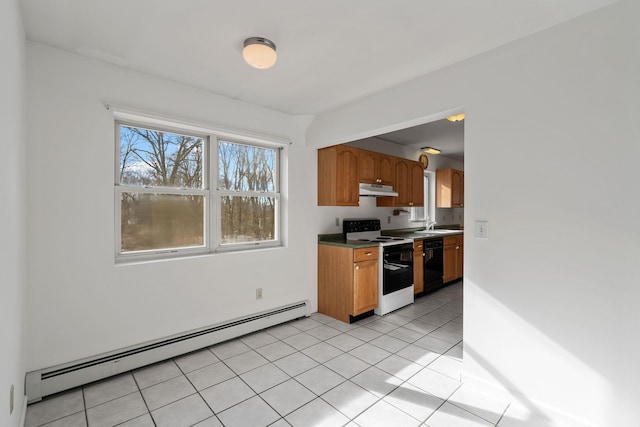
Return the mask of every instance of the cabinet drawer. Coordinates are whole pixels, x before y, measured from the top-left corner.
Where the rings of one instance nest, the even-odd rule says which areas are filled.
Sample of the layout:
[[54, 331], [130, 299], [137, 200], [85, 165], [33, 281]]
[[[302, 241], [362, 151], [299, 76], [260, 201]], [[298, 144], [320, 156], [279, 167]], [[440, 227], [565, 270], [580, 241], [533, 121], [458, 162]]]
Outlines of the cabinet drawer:
[[443, 240], [443, 245], [446, 246], [455, 245], [457, 242], [457, 236], [451, 236], [447, 237], [444, 237]]
[[461, 234], [459, 235], [444, 237], [443, 240], [443, 244], [444, 246], [455, 245], [459, 245], [463, 244], [463, 235]]
[[414, 243], [414, 256], [418, 251], [422, 252], [424, 245], [424, 241], [422, 240], [415, 240]]
[[362, 261], [378, 259], [378, 247], [368, 247], [364, 248], [354, 249], [354, 262], [358, 262]]

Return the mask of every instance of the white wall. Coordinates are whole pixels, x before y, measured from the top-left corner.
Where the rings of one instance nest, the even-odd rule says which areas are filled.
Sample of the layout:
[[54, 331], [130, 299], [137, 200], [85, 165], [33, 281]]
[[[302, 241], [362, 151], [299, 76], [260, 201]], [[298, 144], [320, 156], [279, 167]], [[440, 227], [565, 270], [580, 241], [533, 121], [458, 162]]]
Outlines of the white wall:
[[[0, 54], [3, 64], [0, 68], [0, 126], [3, 133], [0, 143], [0, 181], [3, 185], [2, 201], [0, 205], [0, 270], [2, 276], [0, 290], [0, 382], [0, 426], [19, 426], [22, 410], [24, 391], [23, 383], [25, 370], [23, 345], [24, 339], [26, 276], [25, 215], [26, 209], [26, 167], [25, 156], [26, 146], [25, 123], [25, 37], [17, 1], [11, 0], [0, 2]], [[9, 391], [12, 383], [15, 387], [15, 399], [13, 413], [9, 415]]]
[[[315, 163], [315, 151], [304, 146], [304, 120], [67, 53], [35, 44], [27, 43], [29, 157], [28, 215], [29, 305], [27, 371], [78, 359], [306, 299], [316, 307], [315, 250], [316, 237], [307, 214], [315, 199], [315, 192], [308, 192], [307, 168]], [[199, 123], [288, 138], [294, 143], [285, 149], [283, 202], [289, 215], [285, 219], [286, 248], [212, 255], [138, 264], [114, 264], [114, 115], [102, 106], [105, 101], [145, 111]], [[255, 300], [256, 287], [263, 288], [263, 300]]]
[[636, 162], [640, 155], [640, 103], [640, 47], [640, 2], [622, 0], [616, 4], [317, 117], [307, 131], [307, 145], [318, 146], [340, 143], [398, 129], [445, 111], [463, 107], [467, 115], [465, 126], [465, 228], [472, 228], [475, 220], [489, 220], [489, 241], [465, 237], [465, 326], [464, 367], [466, 381], [480, 381], [524, 394], [524, 403], [553, 421], [562, 412], [593, 426], [640, 425], [637, 388], [640, 378], [637, 364], [640, 359], [639, 321], [640, 291], [637, 271], [640, 203]]

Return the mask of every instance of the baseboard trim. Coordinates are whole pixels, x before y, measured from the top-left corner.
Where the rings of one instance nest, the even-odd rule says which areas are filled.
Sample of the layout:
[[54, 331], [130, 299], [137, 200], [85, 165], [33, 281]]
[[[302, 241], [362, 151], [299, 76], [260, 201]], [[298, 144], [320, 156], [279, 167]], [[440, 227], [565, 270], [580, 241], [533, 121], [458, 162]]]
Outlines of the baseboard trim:
[[25, 392], [27, 396], [27, 403], [37, 402], [46, 396], [99, 380], [197, 350], [231, 339], [308, 315], [309, 300], [304, 300], [211, 325], [120, 349], [26, 373], [25, 380]]

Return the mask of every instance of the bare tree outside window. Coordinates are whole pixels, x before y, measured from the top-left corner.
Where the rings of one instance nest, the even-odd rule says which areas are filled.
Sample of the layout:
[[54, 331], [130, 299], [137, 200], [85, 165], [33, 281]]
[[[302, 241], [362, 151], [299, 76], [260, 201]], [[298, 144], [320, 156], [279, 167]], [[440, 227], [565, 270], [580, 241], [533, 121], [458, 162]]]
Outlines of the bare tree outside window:
[[[133, 191], [121, 191], [120, 198], [121, 252], [128, 252], [204, 246], [204, 216], [205, 198], [203, 194], [196, 194], [203, 190], [203, 160], [204, 138], [121, 125], [119, 129], [120, 141], [120, 163], [119, 180], [120, 185]], [[198, 190], [195, 194], [179, 194], [187, 189]]]
[[120, 184], [125, 185], [184, 188], [202, 188], [203, 180], [202, 158], [203, 154], [203, 138], [120, 125]]
[[277, 178], [276, 170], [279, 150], [224, 141], [218, 141], [218, 189], [221, 195], [220, 201], [221, 229], [220, 241], [223, 245], [228, 244], [276, 240]]
[[[116, 177], [116, 199], [118, 215], [117, 256], [145, 256], [189, 252], [202, 252], [211, 250], [211, 242], [215, 242], [218, 250], [233, 250], [257, 246], [273, 246], [279, 244], [279, 175], [280, 149], [273, 146], [217, 139], [213, 134], [197, 135], [121, 122], [117, 124], [117, 142], [119, 154]], [[217, 174], [209, 175], [209, 165], [217, 165]], [[216, 141], [212, 147], [210, 141]]]

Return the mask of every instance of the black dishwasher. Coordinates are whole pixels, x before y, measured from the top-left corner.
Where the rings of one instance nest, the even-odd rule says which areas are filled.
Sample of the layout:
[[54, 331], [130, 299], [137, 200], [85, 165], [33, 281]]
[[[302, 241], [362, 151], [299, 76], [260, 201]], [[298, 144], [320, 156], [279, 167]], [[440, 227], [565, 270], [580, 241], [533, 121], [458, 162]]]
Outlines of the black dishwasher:
[[423, 258], [424, 262], [424, 293], [429, 293], [434, 291], [443, 287], [443, 239], [432, 239], [424, 240], [423, 245], [424, 254]]

